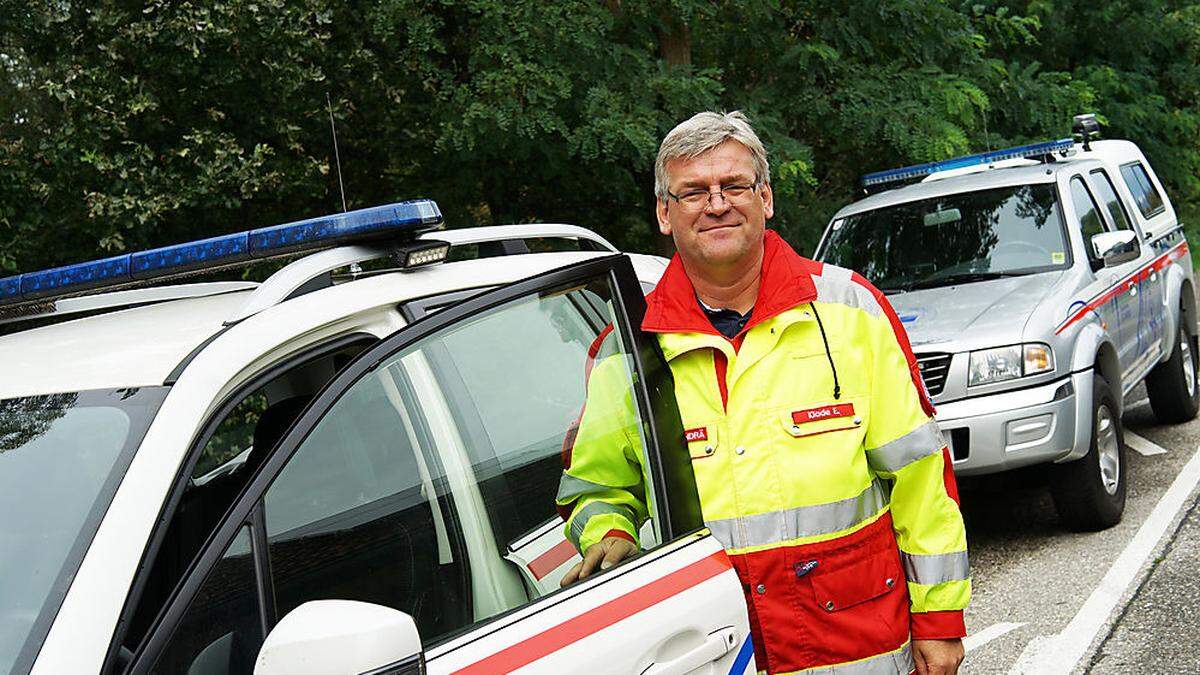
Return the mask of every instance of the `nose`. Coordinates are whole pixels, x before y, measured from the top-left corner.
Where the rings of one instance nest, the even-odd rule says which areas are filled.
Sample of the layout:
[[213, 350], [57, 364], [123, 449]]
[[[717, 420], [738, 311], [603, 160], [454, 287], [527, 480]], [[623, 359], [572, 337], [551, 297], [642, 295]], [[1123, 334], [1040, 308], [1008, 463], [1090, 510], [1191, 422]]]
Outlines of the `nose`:
[[729, 210], [730, 206], [728, 200], [721, 191], [717, 190], [709, 193], [709, 197], [708, 202], [705, 208], [705, 213], [712, 215], [719, 215]]

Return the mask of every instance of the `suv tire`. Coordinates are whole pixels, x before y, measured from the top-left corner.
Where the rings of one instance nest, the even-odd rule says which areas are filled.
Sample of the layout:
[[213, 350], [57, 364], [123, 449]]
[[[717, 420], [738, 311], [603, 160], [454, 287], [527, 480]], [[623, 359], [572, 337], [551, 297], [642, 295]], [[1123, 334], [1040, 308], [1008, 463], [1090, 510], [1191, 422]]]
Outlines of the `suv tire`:
[[[1153, 368], [1145, 380], [1149, 399], [1154, 414], [1160, 422], [1173, 424], [1189, 421], [1195, 418], [1200, 407], [1200, 387], [1197, 383], [1197, 352], [1194, 340], [1181, 324], [1170, 358]], [[1180, 312], [1181, 323], [1184, 315]]]
[[1051, 492], [1061, 523], [1069, 529], [1076, 531], [1093, 531], [1105, 529], [1120, 522], [1126, 501], [1126, 454], [1119, 409], [1107, 382], [1098, 372], [1093, 377], [1092, 417], [1087, 421], [1092, 425], [1089, 452], [1079, 460], [1055, 466]]

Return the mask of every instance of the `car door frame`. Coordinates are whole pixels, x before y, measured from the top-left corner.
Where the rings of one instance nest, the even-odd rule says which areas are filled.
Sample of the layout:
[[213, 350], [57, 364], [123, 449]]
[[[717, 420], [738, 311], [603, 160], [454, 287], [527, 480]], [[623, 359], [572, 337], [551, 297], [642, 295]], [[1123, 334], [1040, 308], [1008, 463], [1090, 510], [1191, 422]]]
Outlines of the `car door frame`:
[[[1136, 271], [1144, 251], [1140, 251], [1137, 259], [1113, 268], [1105, 266], [1093, 271], [1093, 276], [1097, 282], [1098, 293], [1091, 293], [1091, 297], [1112, 297], [1107, 301], [1113, 303], [1114, 326], [1108, 327], [1108, 332], [1113, 336], [1117, 349], [1119, 366], [1123, 383], [1128, 380], [1137, 361], [1136, 352], [1138, 338], [1136, 325], [1138, 310], [1133, 310], [1133, 325], [1126, 325], [1130, 323], [1123, 315], [1130, 303], [1138, 301], [1135, 295], [1130, 295], [1130, 278], [1133, 278], [1133, 294], [1137, 293]], [[1063, 186], [1065, 195], [1071, 195], [1071, 181], [1079, 180], [1097, 212], [1105, 232], [1112, 232], [1116, 230], [1106, 209], [1096, 196], [1088, 172], [1099, 165], [1088, 164], [1080, 167], [1064, 176]], [[1083, 236], [1080, 216], [1071, 200], [1074, 228], [1079, 233], [1087, 262], [1093, 260], [1091, 242]], [[1145, 248], [1138, 238], [1139, 249]], [[1102, 305], [1099, 313], [1105, 314]]]
[[[1125, 218], [1127, 229], [1134, 233], [1139, 245], [1139, 255], [1134, 264], [1128, 266], [1135, 270], [1127, 282], [1127, 294], [1136, 287], [1137, 320], [1134, 327], [1137, 341], [1136, 351], [1140, 355], [1127, 376], [1139, 381], [1141, 375], [1160, 359], [1163, 348], [1161, 318], [1153, 315], [1153, 309], [1162, 303], [1161, 283], [1157, 270], [1151, 269], [1151, 264], [1157, 256], [1117, 188], [1116, 182], [1105, 164], [1087, 170], [1086, 178], [1089, 189], [1096, 195], [1096, 184], [1105, 180]], [[1113, 233], [1121, 230], [1105, 203], [1102, 208], [1104, 218]]]
[[[620, 254], [593, 259], [549, 271], [469, 298], [399, 329], [360, 354], [323, 388], [261, 466], [192, 564], [165, 604], [130, 663], [127, 673], [149, 673], [163, 652], [202, 584], [241, 528], [249, 522], [256, 560], [261, 558], [260, 547], [265, 544], [260, 505], [268, 488], [322, 418], [350, 387], [389, 356], [450, 325], [547, 288], [607, 275], [613, 283], [623, 338], [633, 347], [634, 389], [646, 429], [646, 470], [657, 489], [649, 506], [658, 523], [660, 540], [667, 543], [703, 528], [699, 499], [683, 439], [682, 426], [675, 400], [673, 378], [655, 340], [633, 327], [640, 326], [645, 310], [645, 299], [629, 258]], [[269, 581], [269, 570], [257, 569], [260, 605], [264, 601], [262, 584]], [[551, 595], [531, 602], [542, 602]]]

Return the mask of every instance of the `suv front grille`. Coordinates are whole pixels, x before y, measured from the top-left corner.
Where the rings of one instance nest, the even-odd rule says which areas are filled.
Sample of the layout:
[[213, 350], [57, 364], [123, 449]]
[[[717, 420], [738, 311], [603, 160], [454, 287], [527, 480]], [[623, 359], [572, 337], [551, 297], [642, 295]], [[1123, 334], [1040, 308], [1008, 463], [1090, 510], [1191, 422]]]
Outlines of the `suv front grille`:
[[930, 396], [935, 396], [941, 393], [944, 387], [952, 355], [943, 353], [920, 354], [916, 356], [922, 378]]

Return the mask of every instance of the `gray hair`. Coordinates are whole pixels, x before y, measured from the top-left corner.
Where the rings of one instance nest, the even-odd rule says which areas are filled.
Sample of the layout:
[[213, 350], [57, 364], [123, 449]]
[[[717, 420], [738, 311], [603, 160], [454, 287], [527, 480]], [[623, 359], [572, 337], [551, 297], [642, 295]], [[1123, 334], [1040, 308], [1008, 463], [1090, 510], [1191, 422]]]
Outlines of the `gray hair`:
[[744, 114], [739, 111], [720, 113], [708, 111], [699, 113], [678, 125], [668, 133], [660, 145], [655, 164], [655, 194], [661, 200], [667, 200], [670, 182], [666, 167], [668, 162], [679, 158], [692, 159], [718, 146], [728, 140], [736, 140], [751, 152], [756, 182], [765, 183], [770, 181], [769, 166], [766, 150]]

